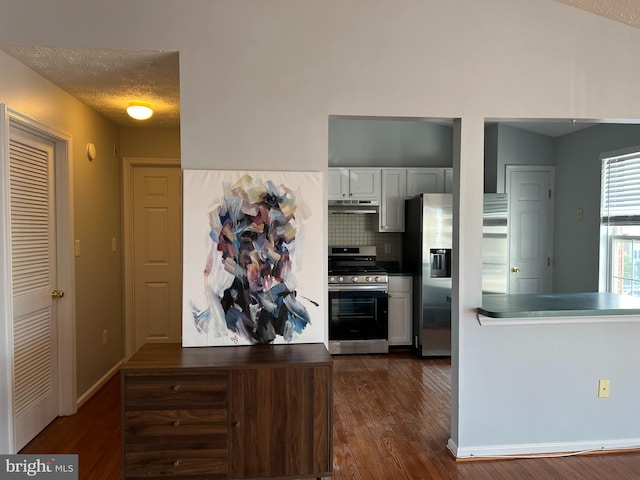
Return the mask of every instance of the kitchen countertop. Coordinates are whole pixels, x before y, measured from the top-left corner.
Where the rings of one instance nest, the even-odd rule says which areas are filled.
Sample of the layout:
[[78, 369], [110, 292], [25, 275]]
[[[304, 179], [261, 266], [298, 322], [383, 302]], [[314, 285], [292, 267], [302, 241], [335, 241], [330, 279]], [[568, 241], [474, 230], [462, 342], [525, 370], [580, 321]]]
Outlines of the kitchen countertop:
[[610, 293], [583, 293], [531, 294], [499, 294], [483, 295], [482, 306], [476, 310], [478, 315], [496, 319], [522, 319], [558, 317], [589, 317], [614, 316], [640, 316], [640, 298]]

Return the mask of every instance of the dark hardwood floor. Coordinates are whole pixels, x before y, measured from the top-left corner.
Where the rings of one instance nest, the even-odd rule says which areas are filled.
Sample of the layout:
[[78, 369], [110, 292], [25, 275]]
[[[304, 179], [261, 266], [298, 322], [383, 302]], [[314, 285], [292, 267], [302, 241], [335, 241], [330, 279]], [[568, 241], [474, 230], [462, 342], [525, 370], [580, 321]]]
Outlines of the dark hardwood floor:
[[[406, 479], [444, 480], [448, 479], [481, 480], [542, 480], [546, 479], [615, 480], [640, 479], [640, 452], [577, 456], [557, 458], [468, 461], [456, 462], [446, 448], [450, 426], [450, 362], [445, 359], [419, 360], [404, 352], [394, 352], [388, 355], [334, 356], [334, 430], [333, 439], [335, 480], [385, 480]], [[119, 479], [121, 466], [120, 437], [120, 376], [116, 376], [73, 416], [59, 418], [23, 449], [20, 453], [78, 453], [80, 479]]]

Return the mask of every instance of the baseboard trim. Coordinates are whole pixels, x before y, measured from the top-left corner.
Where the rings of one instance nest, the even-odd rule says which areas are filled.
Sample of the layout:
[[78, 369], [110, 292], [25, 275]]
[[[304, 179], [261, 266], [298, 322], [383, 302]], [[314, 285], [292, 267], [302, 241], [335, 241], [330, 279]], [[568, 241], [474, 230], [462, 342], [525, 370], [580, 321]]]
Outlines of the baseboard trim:
[[446, 447], [454, 457], [458, 460], [513, 459], [517, 458], [556, 457], [601, 453], [618, 453], [622, 451], [640, 450], [640, 438], [633, 439], [613, 440], [601, 442], [570, 442], [558, 443], [501, 445], [466, 447], [461, 448], [450, 438]]
[[77, 408], [79, 408], [83, 405], [105, 385], [114, 375], [118, 373], [125, 361], [124, 359], [120, 361], [113, 367], [83, 394], [77, 399]]

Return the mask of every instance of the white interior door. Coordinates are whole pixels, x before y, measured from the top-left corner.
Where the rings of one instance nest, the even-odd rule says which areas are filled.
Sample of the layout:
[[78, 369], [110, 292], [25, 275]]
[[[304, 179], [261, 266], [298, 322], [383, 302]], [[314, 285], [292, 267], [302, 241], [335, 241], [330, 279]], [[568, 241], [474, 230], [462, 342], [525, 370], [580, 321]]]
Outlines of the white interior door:
[[54, 192], [54, 143], [11, 126], [9, 145], [9, 166], [11, 209], [11, 260], [13, 315], [12, 321], [13, 339], [14, 430], [16, 451], [21, 448], [58, 416], [57, 321], [57, 309], [52, 293], [56, 280], [56, 244]]
[[182, 292], [182, 183], [180, 166], [134, 166], [132, 180], [133, 216], [134, 310], [135, 350], [145, 343], [156, 342], [180, 343], [182, 328], [181, 308]]
[[509, 196], [510, 219], [511, 225], [509, 230], [510, 256], [510, 293], [550, 293], [552, 289], [552, 231], [553, 213], [552, 202], [553, 180], [553, 167], [515, 167], [507, 166], [507, 192]]

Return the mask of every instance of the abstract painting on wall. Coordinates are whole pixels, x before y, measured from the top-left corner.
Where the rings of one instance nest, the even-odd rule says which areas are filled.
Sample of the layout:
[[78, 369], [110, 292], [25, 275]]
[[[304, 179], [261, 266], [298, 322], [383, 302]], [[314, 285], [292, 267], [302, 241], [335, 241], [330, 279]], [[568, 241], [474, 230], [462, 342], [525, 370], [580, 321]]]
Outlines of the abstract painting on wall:
[[324, 315], [324, 271], [322, 187], [322, 173], [314, 172], [184, 170], [183, 204], [183, 346], [210, 346], [324, 342], [326, 334]]

